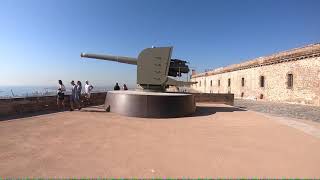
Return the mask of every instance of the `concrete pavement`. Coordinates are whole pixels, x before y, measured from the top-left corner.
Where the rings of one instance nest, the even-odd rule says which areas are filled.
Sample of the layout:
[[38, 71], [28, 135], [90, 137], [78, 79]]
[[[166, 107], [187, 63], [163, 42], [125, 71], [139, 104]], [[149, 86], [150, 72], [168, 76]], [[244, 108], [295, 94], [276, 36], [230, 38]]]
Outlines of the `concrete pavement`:
[[[199, 108], [193, 117], [166, 119], [146, 119], [120, 116], [116, 114], [103, 112], [63, 112], [5, 121], [0, 121], [0, 177], [128, 177], [145, 178], [159, 177], [184, 178], [213, 177], [230, 178], [234, 177], [287, 178], [320, 178], [320, 138], [314, 135], [280, 122], [271, 116], [266, 116], [250, 111], [244, 111], [240, 109], [224, 105], [208, 104], [198, 104]], [[308, 124], [318, 131], [320, 127], [316, 125]]]

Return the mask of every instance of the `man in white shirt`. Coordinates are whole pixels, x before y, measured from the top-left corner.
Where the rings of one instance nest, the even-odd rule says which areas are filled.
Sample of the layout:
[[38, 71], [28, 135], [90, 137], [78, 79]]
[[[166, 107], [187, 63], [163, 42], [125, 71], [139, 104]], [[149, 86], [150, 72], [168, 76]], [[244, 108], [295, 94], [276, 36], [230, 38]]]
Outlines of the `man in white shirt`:
[[65, 110], [65, 103], [64, 105], [65, 94], [66, 90], [64, 85], [63, 84], [62, 80], [59, 80], [58, 82], [59, 84], [57, 94], [57, 103], [59, 112], [61, 110], [61, 106], [62, 106], [62, 110]]
[[87, 79], [85, 82], [85, 95], [88, 106], [90, 104], [90, 100], [91, 92], [93, 88], [93, 87], [90, 83], [89, 85], [89, 81]]

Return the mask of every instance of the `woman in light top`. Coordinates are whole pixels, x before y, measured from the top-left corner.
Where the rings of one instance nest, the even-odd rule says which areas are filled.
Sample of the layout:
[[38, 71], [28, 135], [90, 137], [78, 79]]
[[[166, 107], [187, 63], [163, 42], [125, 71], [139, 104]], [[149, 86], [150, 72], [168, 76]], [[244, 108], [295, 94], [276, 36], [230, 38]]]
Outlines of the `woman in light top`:
[[80, 111], [81, 108], [80, 103], [81, 88], [82, 90], [81, 81], [80, 83], [80, 87], [79, 85], [79, 81], [77, 82], [77, 86], [73, 80], [71, 81], [72, 89], [71, 87], [70, 103], [70, 111], [73, 111], [76, 105]]
[[76, 100], [78, 101], [79, 107], [78, 109], [80, 110], [81, 108], [81, 98], [82, 84], [80, 81], [77, 81], [76, 92]]
[[61, 110], [61, 106], [62, 106], [62, 110], [66, 109], [65, 108], [64, 99], [64, 94], [66, 90], [64, 85], [63, 84], [62, 80], [59, 80], [58, 83], [59, 83], [58, 87], [57, 96], [57, 100], [58, 110]]

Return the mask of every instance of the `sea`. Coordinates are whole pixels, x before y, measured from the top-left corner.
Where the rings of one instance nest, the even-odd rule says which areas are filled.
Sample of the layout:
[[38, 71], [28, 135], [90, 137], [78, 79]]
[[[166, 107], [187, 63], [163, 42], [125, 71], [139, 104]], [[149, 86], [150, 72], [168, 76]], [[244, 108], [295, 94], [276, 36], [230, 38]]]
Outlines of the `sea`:
[[[12, 98], [19, 97], [28, 97], [41, 96], [45, 96], [56, 95], [57, 93], [57, 87], [53, 86], [0, 86], [0, 99]], [[109, 86], [95, 86], [93, 90], [93, 92], [105, 92], [113, 89], [113, 87]], [[66, 86], [67, 91], [66, 94], [70, 94], [71, 88], [71, 87]], [[82, 91], [84, 92], [84, 85]]]

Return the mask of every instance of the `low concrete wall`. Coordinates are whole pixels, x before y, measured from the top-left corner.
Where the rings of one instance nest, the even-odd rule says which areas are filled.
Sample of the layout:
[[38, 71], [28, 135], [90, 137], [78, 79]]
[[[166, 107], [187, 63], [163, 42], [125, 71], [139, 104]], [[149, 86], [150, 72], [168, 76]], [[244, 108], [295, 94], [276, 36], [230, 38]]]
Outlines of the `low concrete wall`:
[[195, 101], [198, 102], [207, 102], [221, 104], [233, 105], [234, 103], [234, 94], [230, 94], [212, 93], [190, 93], [193, 94], [195, 97]]
[[[55, 96], [44, 96], [42, 97], [32, 97], [18, 98], [4, 99], [0, 99], [0, 116], [18, 115], [20, 114], [37, 112], [44, 111], [57, 111], [57, 97]], [[103, 92], [101, 93], [92, 93], [91, 100], [92, 105], [100, 105], [104, 103], [107, 92]], [[70, 96], [66, 95], [65, 100], [65, 105], [67, 111], [70, 108], [69, 97]], [[84, 99], [83, 96], [82, 99]]]
[[[0, 116], [21, 115], [27, 113], [41, 112], [50, 111], [57, 111], [57, 104], [56, 96], [44, 96], [42, 97], [30, 97], [20, 98], [4, 99], [0, 99]], [[203, 93], [192, 93], [195, 97], [195, 102], [202, 102], [221, 103], [231, 105], [233, 105], [234, 99], [234, 94], [225, 94]], [[99, 105], [104, 104], [107, 92], [103, 92], [101, 93], [93, 93], [91, 97], [91, 105]], [[69, 100], [69, 96], [65, 96], [65, 104], [66, 110], [69, 110], [70, 105]]]

